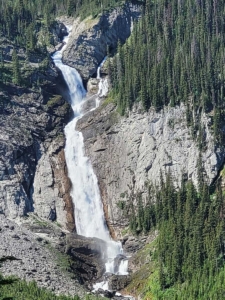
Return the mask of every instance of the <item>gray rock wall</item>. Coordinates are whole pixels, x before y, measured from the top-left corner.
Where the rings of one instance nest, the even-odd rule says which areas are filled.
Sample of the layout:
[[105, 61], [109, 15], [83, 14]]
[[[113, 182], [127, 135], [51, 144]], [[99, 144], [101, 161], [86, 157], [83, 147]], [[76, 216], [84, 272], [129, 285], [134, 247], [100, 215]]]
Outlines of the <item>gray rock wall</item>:
[[[146, 196], [147, 192], [146, 182], [159, 183], [160, 175], [160, 171], [163, 174], [170, 173], [174, 179], [175, 183], [179, 184], [182, 178], [182, 174], [186, 174], [187, 178], [193, 180], [196, 185], [198, 177], [197, 170], [197, 165], [199, 157], [199, 151], [195, 141], [191, 137], [190, 130], [186, 124], [186, 108], [183, 106], [172, 108], [168, 107], [158, 113], [151, 109], [148, 113], [144, 113], [138, 108], [129, 113], [127, 117], [121, 117], [116, 113], [114, 104], [111, 104], [105, 107], [103, 106], [83, 117], [78, 123], [78, 129], [83, 132], [86, 153], [91, 159], [96, 174], [98, 178], [100, 188], [104, 205], [105, 213], [110, 228], [114, 230], [117, 236], [120, 236], [120, 232], [123, 227], [128, 224], [117, 204], [121, 201], [135, 201], [137, 193], [141, 192], [144, 200]], [[224, 160], [224, 154], [223, 149], [215, 149], [213, 138], [210, 132], [209, 119], [203, 115], [201, 121], [206, 127], [205, 134], [206, 138], [207, 148], [202, 154], [202, 159], [205, 171], [205, 178], [210, 184], [216, 176]]]
[[2, 109], [0, 111], [1, 120], [0, 133], [0, 212], [12, 219], [25, 216], [28, 212], [36, 210], [38, 215], [45, 218], [56, 220], [64, 226], [69, 226], [72, 231], [74, 228], [73, 209], [69, 203], [69, 196], [65, 197], [65, 193], [69, 194], [70, 183], [68, 183], [68, 178], [64, 179], [66, 172], [65, 160], [63, 160], [63, 149], [64, 145], [63, 128], [70, 116], [70, 107], [61, 96], [55, 96], [57, 92], [53, 82], [50, 82], [51, 88], [44, 88], [41, 93], [12, 87], [0, 95], [4, 100]]
[[98, 19], [93, 19], [89, 18], [81, 22], [79, 20], [75, 20], [70, 40], [66, 49], [63, 54], [63, 62], [68, 65], [77, 69], [84, 79], [87, 79], [95, 73], [98, 66], [107, 54], [107, 46], [111, 49], [115, 49], [118, 41], [124, 42], [130, 35], [133, 21], [139, 19], [141, 12], [141, 6], [131, 4], [130, 2], [121, 7], [116, 8], [111, 12], [103, 15]]
[[47, 150], [43, 146], [40, 150], [40, 158], [38, 161], [35, 174], [33, 186], [33, 193], [32, 197], [33, 201], [34, 211], [39, 217], [53, 221], [56, 221], [65, 228], [73, 231], [75, 227], [74, 215], [73, 211], [74, 211], [72, 200], [70, 194], [71, 183], [67, 175], [67, 168], [64, 153], [64, 136], [60, 135], [53, 140]]

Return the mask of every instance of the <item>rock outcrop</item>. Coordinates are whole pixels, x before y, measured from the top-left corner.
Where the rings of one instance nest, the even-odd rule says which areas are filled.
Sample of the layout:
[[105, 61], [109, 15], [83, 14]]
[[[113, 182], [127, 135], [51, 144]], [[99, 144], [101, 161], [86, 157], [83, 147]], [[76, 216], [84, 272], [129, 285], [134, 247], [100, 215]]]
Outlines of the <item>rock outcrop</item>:
[[96, 72], [98, 66], [107, 54], [107, 47], [111, 50], [116, 49], [118, 40], [120, 40], [123, 44], [130, 35], [132, 28], [133, 22], [139, 18], [141, 14], [141, 5], [135, 5], [129, 2], [122, 6], [114, 9], [110, 12], [103, 15], [98, 19], [94, 19], [88, 18], [81, 22], [78, 19], [74, 22], [70, 40], [66, 49], [63, 54], [63, 62], [68, 65], [77, 69], [84, 79], [86, 80]]
[[[83, 132], [86, 155], [90, 157], [96, 174], [98, 178], [101, 193], [104, 206], [105, 214], [109, 227], [115, 230], [118, 237], [122, 228], [127, 225], [127, 220], [123, 212], [123, 208], [131, 201], [135, 203], [137, 195], [141, 193], [143, 202], [148, 193], [148, 182], [159, 183], [160, 175], [160, 171], [163, 174], [170, 173], [176, 183], [179, 184], [184, 173], [188, 179], [192, 179], [197, 185], [198, 173], [199, 150], [197, 144], [193, 139], [186, 123], [186, 108], [182, 104], [180, 107], [172, 108], [168, 107], [159, 112], [155, 112], [153, 108], [144, 113], [139, 108], [135, 108], [124, 117], [120, 117], [116, 111], [114, 103], [107, 106], [103, 106], [80, 119], [77, 125], [77, 129]], [[222, 165], [224, 160], [224, 152], [222, 148], [215, 149], [213, 138], [210, 132], [210, 118], [202, 115], [201, 121], [205, 128], [205, 137], [207, 148], [202, 153], [202, 160], [205, 171], [205, 178], [210, 183], [213, 181]]]
[[74, 209], [72, 200], [70, 196], [71, 183], [67, 175], [67, 169], [64, 151], [65, 141], [64, 136], [61, 134], [55, 138], [47, 149], [39, 149], [42, 154], [37, 164], [33, 186], [33, 195], [32, 195], [34, 210], [38, 216], [52, 221], [56, 221], [63, 226], [71, 231], [75, 230], [74, 213]]
[[66, 241], [67, 248], [66, 249], [66, 253], [70, 255], [74, 261], [72, 267], [75, 273], [79, 274], [80, 281], [83, 283], [87, 282], [87, 283], [92, 281], [101, 278], [105, 270], [105, 262], [102, 255], [107, 247], [106, 243], [104, 241], [97, 238], [88, 238], [74, 234], [68, 234]]
[[110, 277], [109, 280], [108, 285], [109, 283], [109, 290], [115, 291], [119, 291], [126, 287], [129, 283], [130, 283], [131, 279], [129, 275], [114, 275]]
[[[1, 108], [0, 145], [0, 211], [8, 217], [13, 219], [23, 216], [27, 213], [36, 209], [39, 216], [51, 219], [57, 219], [65, 226], [67, 222], [70, 229], [75, 228], [70, 224], [74, 224], [72, 204], [69, 195], [70, 183], [66, 175], [66, 171], [65, 161], [63, 161], [63, 149], [64, 145], [63, 130], [65, 124], [70, 118], [71, 110], [69, 106], [62, 97], [57, 95], [57, 87], [52, 81], [50, 86], [43, 87], [41, 92], [28, 89], [24, 89], [11, 86], [5, 87], [5, 91], [1, 93], [2, 104]], [[64, 217], [68, 214], [68, 220]]]

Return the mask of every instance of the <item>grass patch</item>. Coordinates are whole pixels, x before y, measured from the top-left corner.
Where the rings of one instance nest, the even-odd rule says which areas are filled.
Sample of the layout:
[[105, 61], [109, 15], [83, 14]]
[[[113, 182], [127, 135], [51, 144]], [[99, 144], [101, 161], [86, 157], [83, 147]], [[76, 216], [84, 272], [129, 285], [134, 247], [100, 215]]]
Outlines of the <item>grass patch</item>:
[[[136, 297], [138, 297], [145, 298], [145, 294], [147, 294], [149, 287], [150, 279], [152, 275], [156, 273], [157, 267], [154, 258], [155, 257], [156, 245], [156, 240], [154, 240], [154, 241], [146, 245], [146, 246], [136, 253], [132, 260], [132, 261], [135, 265], [139, 267], [138, 271], [132, 274], [132, 279], [130, 284], [126, 287], [125, 292]], [[151, 299], [153, 298], [149, 298], [147, 299]]]
[[107, 97], [103, 102], [101, 105], [102, 107], [106, 107], [107, 105], [111, 103], [116, 104], [116, 102], [112, 93], [110, 92]]
[[60, 228], [64, 227], [58, 222], [55, 222], [56, 226], [58, 226]]
[[33, 220], [33, 224], [36, 225], [40, 226], [41, 227], [45, 227], [43, 228], [48, 227], [49, 223], [48, 225], [48, 222], [38, 218], [33, 215], [32, 216]]
[[51, 292], [45, 289], [41, 288], [39, 288], [35, 282], [27, 283], [24, 281], [20, 280], [16, 281], [16, 282], [4, 285], [0, 285], [0, 299], [17, 300], [29, 300], [33, 299], [48, 300], [77, 300], [81, 299], [77, 296], [72, 297], [66, 296], [57, 296], [55, 295]]
[[85, 23], [85, 28], [84, 30], [90, 29], [91, 28], [99, 22], [99, 18], [94, 18], [91, 16], [88, 17], [84, 20], [83, 21], [84, 25]]
[[[71, 265], [73, 262], [69, 255], [60, 252], [56, 249], [50, 244], [45, 245], [52, 254], [52, 256], [57, 264], [63, 272], [69, 275], [70, 275]], [[71, 277], [75, 278], [74, 277], [74, 273], [71, 273]]]
[[59, 95], [55, 95], [49, 99], [47, 103], [47, 106], [50, 108], [54, 107], [56, 105], [61, 101], [62, 97]]
[[125, 236], [128, 232], [129, 234], [129, 227], [126, 228], [121, 231], [122, 236]]

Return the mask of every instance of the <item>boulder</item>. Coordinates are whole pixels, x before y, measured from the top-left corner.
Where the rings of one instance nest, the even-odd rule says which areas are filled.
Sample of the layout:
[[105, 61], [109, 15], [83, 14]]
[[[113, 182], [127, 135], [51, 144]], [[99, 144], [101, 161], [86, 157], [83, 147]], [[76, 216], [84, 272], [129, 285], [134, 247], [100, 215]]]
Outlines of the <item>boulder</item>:
[[96, 281], [102, 276], [105, 271], [105, 263], [104, 259], [102, 255], [107, 246], [105, 242], [97, 238], [88, 238], [75, 234], [67, 234], [66, 241], [66, 253], [71, 256], [73, 262], [72, 267], [75, 272], [79, 274], [80, 282], [83, 283], [91, 281]]
[[109, 290], [116, 291], [118, 291], [124, 289], [131, 281], [131, 277], [128, 275], [114, 275], [110, 277], [108, 282]]

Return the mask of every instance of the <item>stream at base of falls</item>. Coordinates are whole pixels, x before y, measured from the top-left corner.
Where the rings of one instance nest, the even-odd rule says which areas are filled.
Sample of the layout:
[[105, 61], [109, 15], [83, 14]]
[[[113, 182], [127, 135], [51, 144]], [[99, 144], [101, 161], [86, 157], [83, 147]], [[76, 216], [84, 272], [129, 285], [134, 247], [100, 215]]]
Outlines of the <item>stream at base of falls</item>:
[[[75, 69], [63, 64], [62, 59], [62, 54], [66, 47], [70, 35], [71, 27], [67, 27], [68, 35], [63, 39], [64, 45], [60, 51], [55, 52], [52, 58], [55, 64], [61, 71], [68, 88], [69, 92], [72, 109], [74, 114], [72, 120], [66, 125], [65, 130], [66, 141], [65, 154], [69, 177], [72, 183], [71, 197], [72, 197], [75, 209], [74, 213], [77, 233], [86, 237], [96, 237], [106, 241], [107, 247], [103, 250], [102, 255], [105, 261], [105, 265], [106, 273], [110, 273], [120, 275], [127, 275], [128, 263], [128, 259], [123, 255], [123, 251], [121, 243], [111, 239], [105, 220], [102, 203], [99, 190], [97, 178], [94, 172], [89, 158], [84, 155], [84, 146], [82, 133], [76, 130], [76, 123], [83, 115], [82, 110], [82, 106], [85, 101], [86, 94], [81, 77]], [[99, 106], [99, 98], [105, 94], [108, 89], [107, 80], [100, 79], [100, 68], [104, 60], [98, 69], [99, 89], [97, 98], [95, 108]], [[96, 291], [99, 289], [108, 290], [108, 283], [106, 279], [105, 281], [95, 284], [92, 288]], [[116, 265], [115, 260], [119, 255], [120, 263]]]

